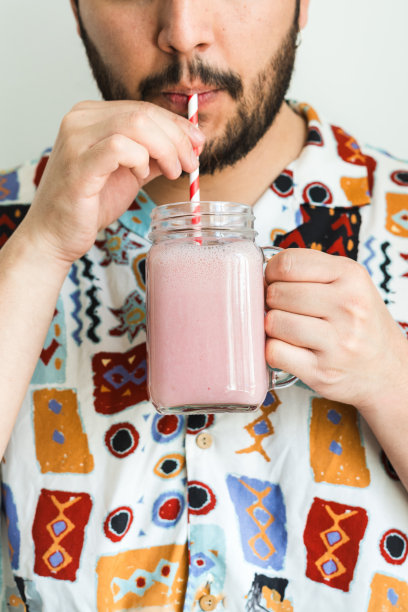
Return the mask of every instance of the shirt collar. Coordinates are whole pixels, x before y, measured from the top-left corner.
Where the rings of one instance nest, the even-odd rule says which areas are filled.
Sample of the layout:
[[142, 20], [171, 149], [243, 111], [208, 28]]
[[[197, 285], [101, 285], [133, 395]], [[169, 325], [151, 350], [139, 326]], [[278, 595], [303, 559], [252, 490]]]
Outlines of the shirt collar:
[[[289, 187], [294, 200], [299, 204], [308, 204], [333, 208], [341, 207], [345, 208], [358, 207], [370, 204], [370, 199], [376, 160], [362, 152], [358, 143], [352, 136], [339, 127], [331, 125], [320, 118], [316, 111], [307, 103], [297, 103], [290, 101], [289, 103], [292, 109], [303, 116], [307, 122], [308, 134], [306, 143], [301, 153], [275, 181], [272, 187], [278, 190]], [[147, 240], [150, 226], [150, 214], [156, 205], [144, 190], [141, 189], [131, 207], [119, 218], [119, 222], [129, 230]]]

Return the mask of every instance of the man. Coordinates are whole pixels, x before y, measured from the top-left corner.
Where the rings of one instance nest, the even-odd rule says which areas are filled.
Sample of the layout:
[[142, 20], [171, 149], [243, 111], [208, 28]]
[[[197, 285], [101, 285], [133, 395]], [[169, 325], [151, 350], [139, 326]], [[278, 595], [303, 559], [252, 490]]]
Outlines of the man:
[[[41, 610], [325, 610], [405, 609], [407, 597], [408, 377], [407, 317], [406, 238], [407, 167], [378, 153], [365, 154], [353, 138], [341, 129], [327, 125], [307, 106], [288, 105], [284, 99], [293, 69], [297, 32], [307, 24], [308, 0], [251, 3], [174, 0], [149, 2], [72, 0], [73, 8], [95, 77], [106, 101], [78, 103], [64, 119], [51, 155], [5, 176], [8, 195], [1, 204], [9, 226], [20, 224], [0, 252], [1, 449], [4, 454], [3, 477], [4, 534], [8, 534], [10, 561], [4, 556], [4, 602], [18, 609]], [[155, 205], [187, 199], [189, 174], [198, 166], [194, 148], [200, 152], [201, 197], [253, 204], [261, 241], [285, 247], [266, 265], [266, 357], [269, 365], [294, 373], [302, 382], [268, 397], [257, 413], [185, 417], [157, 415], [147, 399], [145, 383], [144, 258], [148, 249], [148, 214]], [[200, 130], [186, 120], [187, 96], [199, 93]]]

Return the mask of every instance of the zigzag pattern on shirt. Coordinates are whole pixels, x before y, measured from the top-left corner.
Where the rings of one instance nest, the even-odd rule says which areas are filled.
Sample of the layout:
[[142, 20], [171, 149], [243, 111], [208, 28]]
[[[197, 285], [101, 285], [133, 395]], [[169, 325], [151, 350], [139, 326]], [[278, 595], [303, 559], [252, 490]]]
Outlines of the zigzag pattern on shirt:
[[[81, 308], [81, 303], [80, 298], [81, 292], [79, 287], [78, 289], [70, 294], [70, 297], [72, 301], [75, 309], [70, 312], [71, 316], [74, 320], [77, 325], [76, 329], [71, 333], [72, 337], [77, 345], [80, 346], [82, 342], [80, 335], [83, 327], [83, 323], [79, 316]], [[78, 276], [78, 266], [75, 262], [71, 268], [68, 276], [74, 285], [78, 287], [80, 286], [80, 282]]]
[[369, 253], [369, 255], [363, 262], [363, 264], [366, 268], [370, 275], [371, 277], [373, 274], [373, 272], [370, 267], [369, 264], [375, 257], [375, 252], [371, 246], [375, 238], [374, 236], [370, 236], [370, 237], [364, 244], [364, 245], [367, 249]]
[[79, 314], [81, 310], [80, 291], [79, 289], [69, 295], [74, 305], [74, 310], [70, 313], [72, 317], [77, 324], [77, 328], [71, 333], [72, 337], [77, 345], [78, 346], [82, 345], [82, 341], [80, 336], [83, 326], [82, 320], [80, 319]]
[[75, 262], [71, 267], [68, 277], [76, 286], [79, 286], [78, 271], [78, 266]]
[[89, 256], [85, 255], [81, 257], [81, 261], [82, 261], [84, 265], [83, 276], [87, 278], [91, 281], [95, 280], [95, 276], [93, 275], [92, 270], [94, 264], [93, 263], [88, 257]]
[[92, 284], [92, 287], [86, 291], [86, 295], [90, 300], [90, 304], [84, 313], [91, 319], [92, 322], [87, 331], [86, 335], [92, 342], [96, 343], [100, 342], [100, 339], [96, 333], [96, 328], [101, 324], [101, 320], [96, 313], [96, 309], [101, 305], [100, 301], [96, 298], [96, 292], [98, 291], [98, 287]]
[[385, 242], [381, 244], [381, 250], [383, 253], [385, 258], [383, 263], [381, 264], [380, 269], [383, 273], [384, 279], [380, 286], [386, 293], [390, 293], [391, 291], [388, 284], [391, 279], [391, 277], [388, 273], [387, 269], [390, 263], [391, 263], [391, 259], [388, 257], [387, 250], [390, 246], [390, 242]]

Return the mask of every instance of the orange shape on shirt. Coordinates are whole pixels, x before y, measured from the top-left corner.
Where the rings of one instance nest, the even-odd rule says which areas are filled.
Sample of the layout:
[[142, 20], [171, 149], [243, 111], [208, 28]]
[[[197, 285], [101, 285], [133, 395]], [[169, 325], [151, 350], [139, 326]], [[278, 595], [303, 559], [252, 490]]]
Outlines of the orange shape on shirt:
[[405, 612], [408, 608], [408, 583], [404, 582], [393, 577], [379, 574], [375, 574], [371, 583], [371, 596], [367, 612]]
[[35, 445], [37, 458], [42, 473], [52, 472], [57, 473], [90, 473], [94, 468], [94, 459], [89, 450], [87, 436], [83, 431], [80, 416], [78, 412], [78, 406], [76, 394], [73, 390], [42, 389], [33, 392]]
[[150, 548], [131, 550], [114, 555], [100, 557], [96, 567], [96, 572], [98, 577], [97, 594], [97, 606], [98, 612], [112, 612], [126, 610], [146, 610], [150, 607], [156, 606], [161, 610], [171, 612], [182, 608], [186, 586], [188, 561], [186, 545], [164, 545]]
[[348, 201], [354, 206], [359, 206], [367, 204], [370, 198], [368, 181], [367, 177], [358, 178], [346, 177], [342, 177], [340, 180], [341, 187], [345, 194]]
[[[261, 415], [244, 427], [247, 431], [254, 441], [250, 446], [236, 451], [237, 454], [259, 452], [266, 461], [270, 462], [270, 457], [266, 452], [262, 445], [263, 440], [274, 434], [274, 429], [271, 421], [269, 417], [271, 413], [275, 412], [281, 403], [278, 397], [274, 391], [272, 391], [267, 395], [266, 399], [260, 409], [261, 411]], [[272, 403], [269, 399], [273, 399]]]
[[386, 195], [387, 208], [386, 229], [392, 234], [403, 237], [408, 237], [408, 194], [388, 193]]
[[272, 612], [293, 612], [293, 608], [291, 603], [287, 600], [282, 600], [280, 594], [274, 589], [270, 590], [267, 586], [263, 586], [262, 591], [262, 595], [264, 599], [265, 603], [266, 609]]
[[370, 482], [370, 473], [366, 464], [365, 451], [361, 441], [358, 423], [357, 411], [354, 407], [322, 398], [313, 398], [312, 403], [312, 414], [310, 426], [310, 460], [316, 482], [325, 482], [357, 487], [367, 487]]
[[308, 122], [315, 121], [320, 123], [321, 122], [319, 117], [317, 113], [314, 108], [312, 108], [309, 104], [305, 103], [301, 103], [297, 106], [307, 119]]

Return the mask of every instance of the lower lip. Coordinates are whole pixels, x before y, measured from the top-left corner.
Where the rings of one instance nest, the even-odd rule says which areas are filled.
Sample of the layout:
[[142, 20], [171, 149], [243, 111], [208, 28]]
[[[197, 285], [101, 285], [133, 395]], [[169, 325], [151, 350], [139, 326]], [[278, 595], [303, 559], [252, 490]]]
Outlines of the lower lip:
[[[173, 93], [162, 93], [163, 96], [173, 111], [182, 112], [186, 112], [188, 105], [188, 96], [183, 94]], [[215, 101], [220, 94], [222, 90], [213, 90], [208, 92], [198, 93], [198, 105], [200, 109], [202, 109]]]

